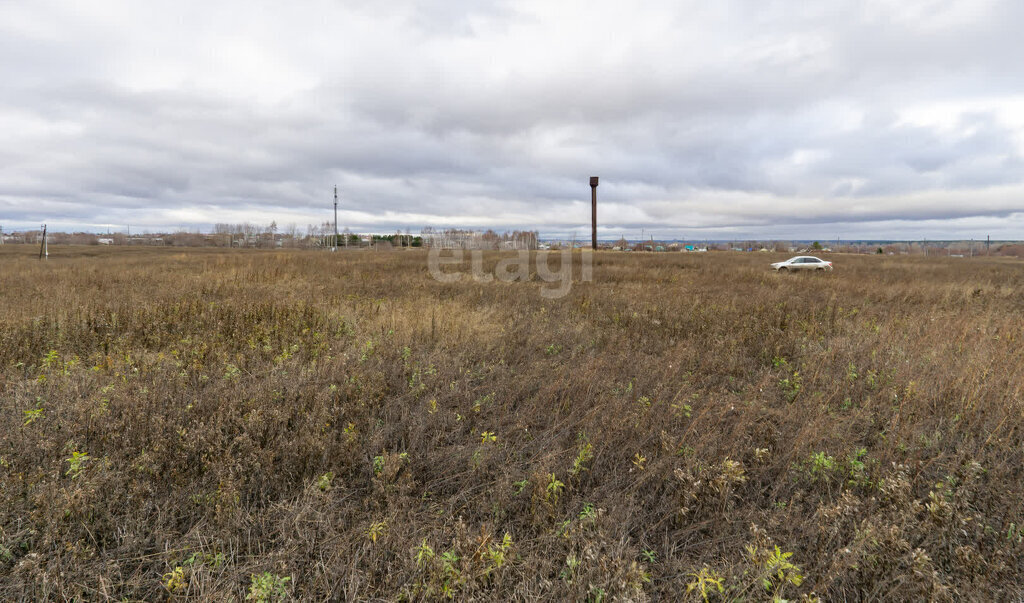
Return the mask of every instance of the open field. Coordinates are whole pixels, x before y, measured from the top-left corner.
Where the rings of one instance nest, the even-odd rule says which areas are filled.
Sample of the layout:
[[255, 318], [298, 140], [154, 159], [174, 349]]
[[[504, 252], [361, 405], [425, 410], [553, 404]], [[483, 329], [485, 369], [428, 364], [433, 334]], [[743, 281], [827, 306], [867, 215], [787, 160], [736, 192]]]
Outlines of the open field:
[[766, 267], [778, 254], [597, 254], [593, 283], [577, 282], [563, 299], [544, 299], [538, 282], [438, 283], [427, 272], [426, 252], [338, 253], [56, 247], [44, 264], [31, 246], [5, 246], [0, 255], [0, 600], [252, 598], [279, 595], [312, 600], [535, 599], [592, 600], [801, 598], [815, 594], [825, 600], [1012, 599], [1024, 592], [1024, 261], [831, 255], [832, 274], [776, 275]]

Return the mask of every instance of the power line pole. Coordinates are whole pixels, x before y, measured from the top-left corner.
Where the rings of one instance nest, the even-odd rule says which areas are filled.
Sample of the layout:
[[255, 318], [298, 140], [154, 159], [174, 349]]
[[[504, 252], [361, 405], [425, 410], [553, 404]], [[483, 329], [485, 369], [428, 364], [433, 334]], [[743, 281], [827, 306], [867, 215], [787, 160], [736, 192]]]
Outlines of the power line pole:
[[42, 235], [40, 251], [39, 260], [48, 259], [47, 234], [46, 224], [42, 224]]
[[[991, 240], [990, 235], [987, 235], [986, 242], [986, 256], [990, 256], [990, 246]], [[2, 234], [2, 229], [0, 229], [0, 234]]]
[[332, 251], [336, 251], [338, 235], [337, 218], [338, 196], [337, 191], [337, 187], [335, 184], [334, 191], [334, 237], [332, 245]]

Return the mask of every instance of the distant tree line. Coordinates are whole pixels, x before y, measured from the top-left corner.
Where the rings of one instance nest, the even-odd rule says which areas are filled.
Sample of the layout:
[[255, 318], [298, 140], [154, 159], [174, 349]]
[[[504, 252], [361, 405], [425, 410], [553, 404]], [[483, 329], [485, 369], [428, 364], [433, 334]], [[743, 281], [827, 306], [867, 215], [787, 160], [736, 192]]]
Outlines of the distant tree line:
[[430, 227], [424, 227], [421, 232], [423, 246], [430, 247], [473, 249], [519, 249], [532, 250], [538, 248], [540, 234], [536, 231], [515, 231], [499, 233], [491, 229], [482, 232], [462, 229], [444, 229], [436, 230]]

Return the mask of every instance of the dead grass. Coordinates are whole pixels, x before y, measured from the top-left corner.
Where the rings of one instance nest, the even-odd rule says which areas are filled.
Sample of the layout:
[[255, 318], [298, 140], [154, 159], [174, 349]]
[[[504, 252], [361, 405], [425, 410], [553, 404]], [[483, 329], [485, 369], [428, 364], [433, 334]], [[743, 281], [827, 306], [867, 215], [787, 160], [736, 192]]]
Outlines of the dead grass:
[[538, 283], [438, 283], [429, 277], [424, 252], [348, 253], [53, 248], [48, 263], [37, 262], [29, 246], [4, 246], [0, 259], [0, 600], [222, 599], [281, 594], [300, 599], [566, 599], [583, 600], [824, 598], [829, 599], [1010, 599], [1024, 595], [1024, 397], [1024, 264], [1016, 260], [833, 256], [837, 271], [828, 275], [777, 275], [767, 270], [772, 254], [599, 254], [593, 283], [577, 283], [563, 299], [542, 299]]

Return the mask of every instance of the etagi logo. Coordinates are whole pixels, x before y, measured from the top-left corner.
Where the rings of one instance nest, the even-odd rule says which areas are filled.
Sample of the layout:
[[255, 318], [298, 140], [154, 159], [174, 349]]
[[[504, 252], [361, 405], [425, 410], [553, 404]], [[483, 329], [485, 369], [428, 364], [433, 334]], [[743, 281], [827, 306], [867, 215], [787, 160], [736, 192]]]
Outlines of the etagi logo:
[[[497, 263], [492, 274], [485, 271], [484, 264], [484, 253], [480, 250], [469, 250], [470, 277], [475, 281], [484, 283], [496, 280], [503, 282], [526, 282], [531, 280], [534, 273], [541, 282], [554, 284], [554, 287], [544, 286], [540, 287], [540, 295], [547, 299], [555, 299], [563, 297], [570, 292], [573, 280], [574, 255], [570, 248], [556, 252], [538, 251], [533, 254], [535, 270], [531, 271], [531, 252], [519, 249], [514, 256], [503, 256]], [[459, 282], [465, 275], [465, 254], [463, 249], [451, 249], [445, 250], [435, 247], [431, 247], [428, 254], [428, 268], [432, 277], [439, 282], [446, 283]], [[593, 253], [585, 251], [579, 254], [579, 282], [593, 282]], [[549, 266], [549, 256], [554, 256], [561, 260], [556, 270]], [[444, 270], [444, 266], [456, 269]]]

